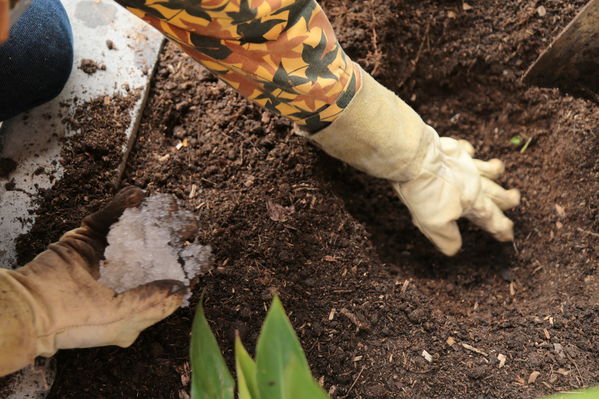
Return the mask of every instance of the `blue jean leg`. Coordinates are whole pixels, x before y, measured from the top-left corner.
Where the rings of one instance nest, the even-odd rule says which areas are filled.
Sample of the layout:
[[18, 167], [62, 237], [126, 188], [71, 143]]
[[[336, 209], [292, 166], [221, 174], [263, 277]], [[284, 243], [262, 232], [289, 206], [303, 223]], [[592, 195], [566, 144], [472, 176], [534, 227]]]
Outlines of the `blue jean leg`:
[[58, 95], [63, 88], [70, 74], [73, 60], [73, 39], [70, 23], [67, 15], [59, 0], [33, 0], [29, 7], [11, 29], [8, 41], [0, 45], [0, 121], [8, 119], [20, 113], [50, 100]]

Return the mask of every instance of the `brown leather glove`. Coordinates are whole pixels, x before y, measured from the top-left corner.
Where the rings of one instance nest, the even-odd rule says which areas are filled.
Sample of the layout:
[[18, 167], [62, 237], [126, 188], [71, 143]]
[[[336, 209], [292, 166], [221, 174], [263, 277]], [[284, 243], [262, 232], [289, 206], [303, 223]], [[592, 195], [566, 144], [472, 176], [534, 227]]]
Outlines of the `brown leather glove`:
[[106, 246], [106, 236], [112, 223], [116, 222], [125, 208], [138, 206], [143, 198], [143, 192], [137, 187], [128, 187], [123, 189], [101, 210], [83, 219], [81, 227], [68, 232], [27, 265], [15, 271], [0, 269], [0, 376], [14, 372], [32, 363], [36, 356], [52, 356], [58, 349], [79, 348], [113, 345], [124, 347], [131, 345], [142, 330], [165, 318], [178, 308], [187, 290], [181, 282], [169, 280], [155, 281], [120, 294], [96, 281], [99, 276], [99, 262]]

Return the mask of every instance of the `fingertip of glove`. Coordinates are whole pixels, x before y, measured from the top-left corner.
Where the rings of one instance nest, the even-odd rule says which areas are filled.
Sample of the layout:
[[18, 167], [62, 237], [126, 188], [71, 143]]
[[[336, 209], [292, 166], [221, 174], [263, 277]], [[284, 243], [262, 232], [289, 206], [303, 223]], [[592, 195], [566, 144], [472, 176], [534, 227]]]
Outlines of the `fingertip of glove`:
[[505, 226], [500, 230], [496, 233], [495, 232], [494, 236], [498, 241], [505, 242], [509, 242], [514, 240], [514, 231], [513, 233], [514, 228], [514, 224], [510, 219], [506, 218], [505, 217], [504, 222]]
[[499, 176], [503, 174], [505, 171], [505, 166], [504, 162], [499, 159], [495, 158], [488, 161], [493, 171], [495, 176]]
[[188, 293], [188, 289], [181, 281], [175, 280], [157, 280], [151, 284], [158, 290], [162, 292], [167, 296], [178, 296], [183, 297]]
[[[436, 234], [430, 234], [429, 237], [431, 240], [443, 254], [450, 257], [456, 255], [462, 247], [462, 238], [460, 234], [456, 222], [451, 222], [453, 223], [449, 223], [449, 228], [444, 228], [443, 230], [438, 230]], [[442, 231], [444, 234], [438, 234]]]
[[464, 150], [468, 155], [473, 156], [475, 152], [474, 148], [471, 143], [466, 140], [462, 139], [461, 138], [458, 142], [462, 150]]
[[511, 199], [513, 205], [511, 206], [514, 207], [515, 207], [519, 205], [521, 201], [521, 194], [519, 190], [517, 189], [508, 189], [507, 192]]
[[457, 247], [445, 248], [440, 248], [440, 250], [445, 256], [452, 257], [456, 255], [459, 251], [461, 249], [461, 245]]
[[123, 208], [127, 208], [136, 207], [140, 205], [143, 200], [145, 196], [144, 192], [140, 187], [129, 185], [122, 188], [114, 197], [113, 201], [118, 202]]

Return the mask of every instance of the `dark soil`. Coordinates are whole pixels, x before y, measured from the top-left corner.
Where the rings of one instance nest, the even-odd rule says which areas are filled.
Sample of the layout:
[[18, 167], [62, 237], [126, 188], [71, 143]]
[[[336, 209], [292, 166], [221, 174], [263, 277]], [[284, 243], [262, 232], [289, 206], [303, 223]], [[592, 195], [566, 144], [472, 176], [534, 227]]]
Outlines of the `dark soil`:
[[60, 238], [63, 232], [76, 227], [82, 218], [114, 193], [115, 185], [114, 178], [121, 160], [126, 138], [124, 132], [130, 121], [129, 113], [132, 105], [139, 99], [139, 93], [133, 92], [128, 95], [109, 98], [101, 98], [79, 105], [73, 116], [65, 121], [73, 131], [82, 130], [80, 135], [62, 138], [64, 142], [61, 164], [64, 168], [64, 175], [52, 188], [41, 191], [37, 213], [42, 216], [38, 217], [30, 233], [19, 237], [17, 241], [17, 246], [19, 265], [29, 261], [52, 242]]
[[[291, 132], [292, 124], [244, 100], [169, 43], [161, 57], [137, 140], [126, 169], [124, 183], [175, 194], [203, 221], [198, 238], [214, 247], [216, 269], [201, 279], [191, 303], [205, 290], [207, 315], [230, 363], [235, 329], [252, 348], [273, 292], [279, 292], [301, 340], [316, 378], [337, 398], [533, 398], [548, 393], [599, 384], [599, 162], [598, 104], [553, 90], [528, 87], [519, 82], [525, 69], [586, 1], [472, 1], [467, 11], [461, 2], [332, 0], [323, 2], [348, 53], [409, 103], [442, 134], [471, 140], [482, 158], [500, 157], [508, 164], [502, 184], [522, 190], [523, 204], [508, 215], [517, 223], [515, 245], [498, 243], [471, 225], [463, 222], [464, 249], [453, 259], [439, 255], [411, 223], [410, 216], [386, 184], [331, 159]], [[193, 309], [184, 309], [143, 333], [132, 347], [63, 351], [58, 354], [58, 373], [50, 398], [184, 398], [189, 389], [188, 343]], [[31, 233], [19, 241], [24, 260], [70, 227], [113, 192], [103, 157], [117, 151], [118, 145], [109, 150], [100, 142], [89, 147], [74, 147], [62, 185], [45, 194], [44, 210]], [[523, 154], [509, 142], [516, 135], [533, 139]], [[433, 356], [431, 364], [422, 357], [423, 349]], [[536, 10], [542, 4], [548, 12], [542, 18]], [[499, 354], [506, 356], [505, 366], [500, 367]], [[528, 380], [534, 371], [540, 373], [534, 382]]]

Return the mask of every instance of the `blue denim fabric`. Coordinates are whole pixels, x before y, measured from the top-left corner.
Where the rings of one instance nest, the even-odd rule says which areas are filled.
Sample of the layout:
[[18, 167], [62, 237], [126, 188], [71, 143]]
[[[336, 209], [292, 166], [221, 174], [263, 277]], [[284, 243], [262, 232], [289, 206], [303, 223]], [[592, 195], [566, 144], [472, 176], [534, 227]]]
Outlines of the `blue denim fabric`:
[[8, 119], [20, 113], [50, 100], [58, 95], [63, 88], [70, 74], [73, 60], [73, 41], [71, 27], [66, 13], [59, 0], [33, 0], [29, 7], [11, 29], [8, 41], [0, 45], [0, 121]]

